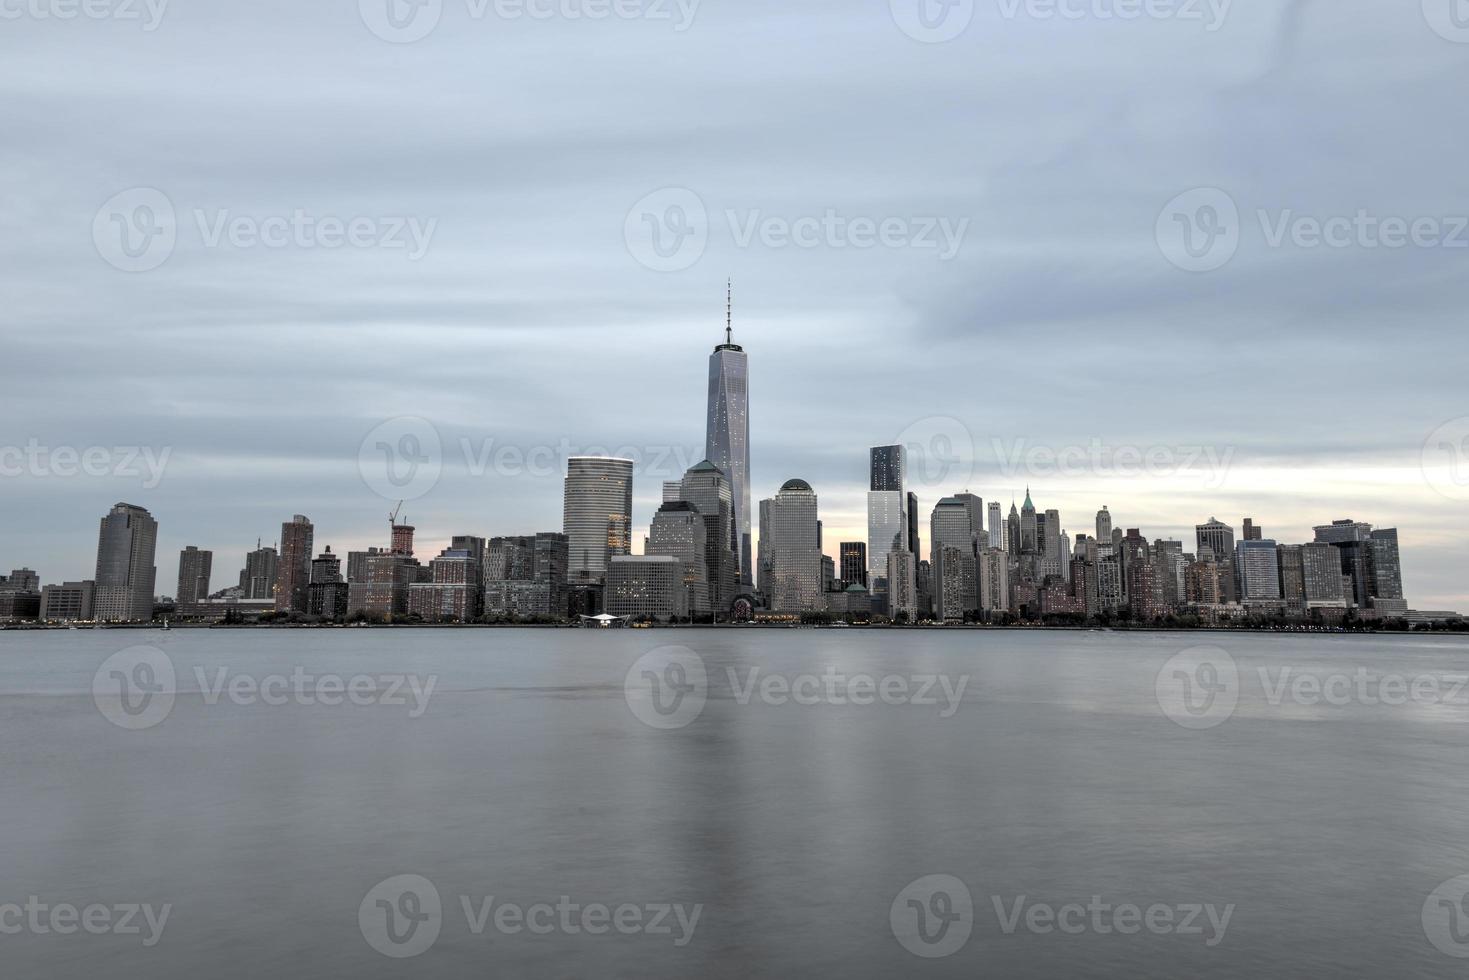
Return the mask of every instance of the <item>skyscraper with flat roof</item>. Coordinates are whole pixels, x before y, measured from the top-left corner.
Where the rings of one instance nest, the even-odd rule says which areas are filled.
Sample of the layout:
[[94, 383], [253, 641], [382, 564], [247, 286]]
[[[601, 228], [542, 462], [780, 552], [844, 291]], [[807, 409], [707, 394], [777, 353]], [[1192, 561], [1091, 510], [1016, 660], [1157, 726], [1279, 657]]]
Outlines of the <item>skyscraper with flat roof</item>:
[[610, 556], [630, 554], [630, 538], [634, 464], [632, 460], [607, 457], [570, 457], [567, 462], [563, 504], [563, 530], [568, 540], [568, 579], [573, 582], [596, 582], [605, 579]]
[[175, 599], [177, 608], [181, 614], [187, 614], [195, 603], [208, 598], [212, 564], [212, 551], [198, 549], [196, 546], [189, 546], [179, 553], [178, 580]]
[[289, 522], [283, 523], [281, 534], [281, 548], [275, 599], [277, 612], [295, 611], [303, 613], [308, 612], [310, 568], [313, 551], [314, 526], [306, 516], [297, 514]]

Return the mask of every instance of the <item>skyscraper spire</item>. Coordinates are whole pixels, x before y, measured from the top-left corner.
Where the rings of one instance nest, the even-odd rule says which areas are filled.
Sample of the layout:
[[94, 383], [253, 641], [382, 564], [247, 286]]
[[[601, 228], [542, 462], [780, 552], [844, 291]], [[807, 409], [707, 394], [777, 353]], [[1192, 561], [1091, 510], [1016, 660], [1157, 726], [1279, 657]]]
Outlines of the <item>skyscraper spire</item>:
[[732, 277], [727, 280], [726, 330], [726, 345], [732, 344]]

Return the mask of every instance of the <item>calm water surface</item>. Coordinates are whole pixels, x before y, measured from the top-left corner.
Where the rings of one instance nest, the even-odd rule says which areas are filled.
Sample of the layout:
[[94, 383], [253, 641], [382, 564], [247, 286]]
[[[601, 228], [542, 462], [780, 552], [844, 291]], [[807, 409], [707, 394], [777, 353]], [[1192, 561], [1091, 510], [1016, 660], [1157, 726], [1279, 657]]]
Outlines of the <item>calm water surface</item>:
[[[345, 630], [213, 630], [0, 632], [0, 752], [4, 772], [0, 902], [171, 906], [160, 936], [22, 931], [0, 936], [0, 973], [7, 977], [397, 977], [524, 976], [1465, 977], [1469, 924], [1464, 907], [1429, 911], [1452, 919], [1436, 946], [1425, 933], [1425, 904], [1441, 882], [1469, 872], [1469, 692], [1453, 692], [1453, 676], [1469, 674], [1469, 643], [1462, 639], [1064, 632]], [[436, 684], [426, 704], [329, 705], [203, 695], [217, 679], [411, 674]], [[701, 906], [692, 930], [595, 934], [475, 926], [481, 909], [557, 902], [635, 906], [646, 923], [657, 905]], [[107, 658], [134, 644], [154, 645], [175, 669], [179, 694], [159, 724], [127, 729], [108, 720], [94, 695], [94, 677]], [[624, 692], [628, 671], [647, 652], [671, 643], [693, 649], [708, 672], [708, 701], [684, 728], [645, 725]], [[759, 683], [833, 671], [840, 676], [967, 679], [961, 704], [911, 704], [766, 703]], [[1198, 643], [1222, 647], [1238, 670], [1235, 709], [1186, 728], [1159, 707], [1158, 678], [1174, 683], [1170, 657]], [[1234, 907], [1222, 936], [1200, 915], [1201, 934], [1046, 929], [1045, 910], [1094, 900], [1108, 904]], [[1405, 704], [1323, 703], [1291, 683], [1336, 675], [1428, 677], [1438, 692]], [[920, 958], [898, 940], [891, 919], [918, 916], [899, 893], [929, 874], [957, 878], [973, 905], [969, 916], [951, 882], [941, 901], [917, 885], [930, 939], [948, 911], [958, 948], [919, 942]], [[379, 920], [440, 931], [414, 958], [388, 958], [371, 945], [359, 914]], [[439, 895], [441, 912], [391, 899], [385, 912], [370, 892], [394, 875], [422, 875]], [[1188, 664], [1180, 683], [1229, 684]], [[994, 905], [1023, 916], [1008, 933]]]

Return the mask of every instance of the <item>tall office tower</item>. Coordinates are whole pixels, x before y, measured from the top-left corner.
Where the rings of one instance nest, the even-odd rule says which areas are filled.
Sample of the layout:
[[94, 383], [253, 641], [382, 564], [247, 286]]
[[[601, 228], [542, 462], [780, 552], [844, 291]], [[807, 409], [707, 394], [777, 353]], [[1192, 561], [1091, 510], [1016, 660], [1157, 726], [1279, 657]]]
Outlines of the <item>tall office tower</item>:
[[1068, 562], [1062, 551], [1062, 529], [1060, 523], [1059, 510], [1048, 508], [1045, 512], [1044, 535], [1040, 534], [1041, 526], [1038, 521], [1038, 544], [1044, 557], [1043, 567], [1045, 575], [1065, 576]]
[[1343, 590], [1340, 558], [1336, 548], [1325, 542], [1314, 542], [1300, 546], [1305, 606], [1308, 612], [1313, 609], [1344, 610], [1348, 604], [1348, 599]]
[[1037, 523], [1036, 510], [1031, 498], [1029, 489], [1027, 486], [1025, 499], [1021, 509], [1020, 518], [1021, 554], [1035, 554], [1040, 550], [1037, 538]]
[[707, 459], [688, 469], [680, 482], [679, 499], [693, 505], [704, 520], [706, 528], [706, 580], [708, 587], [709, 609], [717, 613], [728, 612], [740, 591], [738, 538], [733, 509], [733, 488], [725, 473]]
[[1105, 504], [1096, 514], [1095, 525], [1096, 539], [1101, 542], [1111, 542], [1113, 522], [1108, 508]]
[[840, 579], [848, 586], [859, 584], [865, 587], [868, 585], [868, 573], [866, 547], [866, 542], [842, 542], [839, 547], [840, 561]]
[[312, 556], [314, 529], [308, 517], [298, 514], [289, 522], [283, 523], [281, 533], [281, 549], [275, 598], [277, 611], [295, 611], [304, 613], [308, 611], [310, 561]]
[[94, 589], [94, 615], [97, 620], [107, 622], [148, 621], [152, 619], [156, 570], [154, 562], [158, 525], [145, 508], [119, 502], [101, 519]]
[[212, 564], [212, 551], [201, 550], [194, 546], [189, 546], [179, 553], [178, 584], [176, 594], [176, 605], [181, 614], [187, 614], [187, 607], [208, 598]]
[[1009, 609], [1009, 556], [1005, 550], [993, 547], [986, 550], [980, 555], [978, 560], [979, 582], [978, 586], [981, 611], [988, 617]]
[[1386, 614], [1405, 616], [1407, 611], [1402, 585], [1400, 556], [1397, 528], [1372, 530], [1368, 542], [1368, 564], [1374, 608]]
[[822, 589], [823, 593], [832, 591], [835, 585], [836, 579], [835, 563], [831, 557], [823, 553], [821, 556], [822, 568]]
[[1345, 519], [1335, 521], [1330, 525], [1314, 527], [1315, 542], [1326, 543], [1337, 549], [1340, 566], [1339, 573], [1350, 580], [1350, 590], [1346, 598], [1349, 604], [1364, 609], [1371, 607], [1372, 588], [1369, 555], [1371, 548], [1372, 528], [1370, 524]]
[[1016, 558], [1020, 555], [1021, 537], [1021, 519], [1012, 498], [1012, 505], [1006, 520], [1005, 541], [1006, 550], [1012, 559]]
[[1237, 601], [1236, 575], [1234, 566], [1235, 560], [1235, 542], [1233, 529], [1212, 516], [1209, 522], [1196, 526], [1196, 543], [1201, 552], [1206, 545], [1212, 550], [1215, 562], [1219, 565], [1220, 585], [1221, 592], [1219, 602], [1228, 603]]
[[908, 542], [909, 550], [915, 557], [916, 562], [922, 562], [920, 529], [919, 524], [918, 499], [915, 493], [908, 491], [906, 495], [905, 510], [907, 516], [908, 530]]
[[1099, 610], [1110, 613], [1118, 611], [1124, 604], [1125, 598], [1122, 570], [1122, 563], [1117, 556], [1103, 557], [1096, 565], [1098, 600]]
[[709, 550], [707, 542], [708, 527], [705, 518], [694, 504], [679, 500], [664, 503], [655, 514], [651, 524], [646, 554], [657, 556], [667, 555], [677, 558], [683, 564], [683, 581], [686, 593], [685, 607], [690, 615], [710, 612], [708, 569]]
[[664, 480], [662, 486], [662, 502], [668, 502], [681, 500], [682, 480]]
[[330, 546], [327, 546], [324, 552], [312, 560], [310, 565], [309, 584], [326, 584], [343, 582], [340, 557], [332, 553]]
[[610, 556], [629, 554], [634, 464], [632, 460], [606, 457], [570, 457], [564, 486], [563, 527], [569, 546], [568, 578], [574, 583], [594, 583], [605, 579]]
[[257, 548], [246, 555], [245, 566], [241, 571], [239, 584], [242, 599], [272, 599], [275, 594], [275, 587], [278, 575], [278, 553], [275, 547], [261, 547], [257, 538]]
[[1212, 551], [1206, 547], [1200, 549], [1198, 559], [1188, 565], [1185, 574], [1185, 599], [1191, 604], [1215, 605], [1222, 602], [1222, 586], [1219, 566], [1214, 559]]
[[1293, 618], [1303, 617], [1307, 611], [1304, 580], [1303, 545], [1278, 545], [1277, 552], [1281, 597], [1285, 611]]
[[904, 446], [883, 446], [870, 449], [870, 485], [868, 497], [868, 556], [869, 584], [873, 595], [880, 595], [884, 590], [887, 571], [887, 553], [894, 548], [911, 549], [906, 508], [907, 499], [903, 486], [905, 473]]
[[906, 470], [905, 449], [900, 445], [875, 447], [870, 450], [870, 489], [876, 491], [903, 491], [905, 487]]
[[1262, 529], [1254, 524], [1253, 519], [1249, 518], [1243, 518], [1242, 540], [1249, 541], [1257, 541], [1262, 540], [1263, 534]]
[[732, 343], [732, 285], [727, 284], [726, 343], [716, 346], [709, 360], [705, 458], [725, 474], [730, 483], [732, 494], [732, 515], [735, 531], [735, 545], [739, 582], [747, 588], [754, 583], [751, 531], [748, 362], [744, 348]]
[[1236, 543], [1236, 566], [1240, 589], [1239, 600], [1247, 605], [1278, 605], [1281, 599], [1280, 565], [1276, 542], [1269, 539], [1247, 539]]
[[931, 588], [935, 618], [945, 621], [963, 622], [965, 614], [979, 610], [977, 563], [979, 538], [983, 517], [983, 502], [973, 494], [964, 493], [942, 499], [933, 510], [930, 523], [930, 562]]
[[483, 568], [487, 555], [487, 541], [484, 537], [473, 535], [453, 535], [448, 550], [468, 552], [478, 565], [478, 574], [483, 575]]
[[346, 615], [349, 599], [349, 586], [342, 574], [340, 557], [332, 553], [328, 545], [324, 552], [311, 560], [307, 608], [308, 613], [336, 620]]
[[818, 542], [818, 503], [816, 494], [805, 480], [793, 479], [785, 482], [775, 497], [762, 501], [760, 536], [769, 581], [768, 602], [772, 611], [799, 612], [821, 610], [824, 606], [821, 584], [821, 554]]
[[988, 515], [987, 528], [989, 539], [988, 544], [989, 548], [1001, 549], [1005, 548], [1004, 527], [1004, 519], [1001, 504], [997, 501], [991, 501], [988, 506]]
[[370, 559], [378, 555], [388, 553], [383, 549], [376, 546], [371, 546], [365, 551], [352, 551], [348, 552], [346, 578], [349, 583], [367, 581], [367, 564]]
[[895, 620], [905, 618], [909, 621], [915, 621], [918, 615], [917, 569], [911, 552], [904, 549], [892, 549], [887, 556], [886, 580], [889, 586], [886, 598], [888, 615]]
[[1151, 552], [1156, 571], [1156, 576], [1161, 592], [1162, 603], [1169, 610], [1175, 609], [1185, 601], [1186, 591], [1185, 574], [1187, 563], [1181, 541], [1168, 539], [1158, 539], [1153, 544]]

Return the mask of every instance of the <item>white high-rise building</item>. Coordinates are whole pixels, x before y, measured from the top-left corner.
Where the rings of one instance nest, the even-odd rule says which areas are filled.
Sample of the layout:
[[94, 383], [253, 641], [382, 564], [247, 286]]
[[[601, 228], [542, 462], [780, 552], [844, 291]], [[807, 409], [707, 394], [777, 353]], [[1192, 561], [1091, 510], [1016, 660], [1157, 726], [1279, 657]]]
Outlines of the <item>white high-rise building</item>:
[[989, 539], [987, 544], [992, 548], [1006, 548], [1004, 533], [1004, 520], [1003, 511], [1000, 503], [996, 501], [991, 501], [988, 506], [988, 514], [987, 527]]

